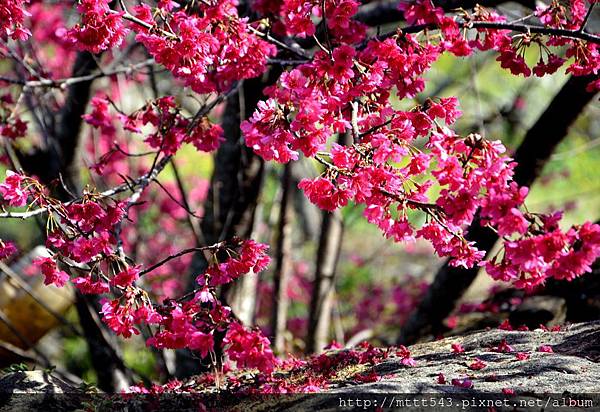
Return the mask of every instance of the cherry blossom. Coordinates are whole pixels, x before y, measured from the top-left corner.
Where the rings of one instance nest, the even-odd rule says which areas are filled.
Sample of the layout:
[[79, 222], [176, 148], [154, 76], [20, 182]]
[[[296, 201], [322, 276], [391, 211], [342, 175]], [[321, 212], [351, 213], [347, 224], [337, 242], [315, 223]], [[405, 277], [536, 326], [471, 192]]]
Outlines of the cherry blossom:
[[232, 323], [229, 327], [224, 342], [228, 356], [239, 366], [249, 368], [254, 368], [258, 369], [262, 372], [268, 373], [272, 371], [277, 362], [271, 350], [269, 341], [259, 333], [248, 330], [238, 323]]
[[475, 358], [475, 360], [467, 367], [472, 370], [479, 370], [483, 369], [487, 367], [487, 364], [483, 361], [481, 359]]
[[30, 2], [26, 0], [2, 0], [0, 3], [0, 39], [5, 39], [9, 36], [15, 40], [25, 40], [32, 34], [23, 24], [25, 19], [29, 14], [24, 7]]
[[124, 12], [115, 13], [110, 9], [108, 0], [83, 0], [78, 4], [77, 9], [81, 15], [81, 22], [74, 27], [70, 29], [67, 35], [71, 40], [79, 49], [88, 51], [96, 54], [111, 48], [120, 46], [127, 32], [122, 19]]
[[0, 239], [0, 260], [2, 260], [12, 256], [13, 255], [17, 253], [17, 249], [13, 242], [8, 241], [4, 241]]
[[33, 263], [35, 266], [39, 267], [41, 271], [45, 278], [43, 282], [47, 285], [54, 284], [55, 286], [62, 287], [69, 280], [69, 276], [65, 271], [59, 270], [56, 263], [52, 258], [45, 257], [41, 257], [34, 260]]
[[11, 206], [19, 207], [27, 204], [28, 193], [23, 186], [25, 182], [25, 177], [10, 170], [6, 170], [6, 178], [4, 182], [0, 184], [0, 193], [5, 201]]

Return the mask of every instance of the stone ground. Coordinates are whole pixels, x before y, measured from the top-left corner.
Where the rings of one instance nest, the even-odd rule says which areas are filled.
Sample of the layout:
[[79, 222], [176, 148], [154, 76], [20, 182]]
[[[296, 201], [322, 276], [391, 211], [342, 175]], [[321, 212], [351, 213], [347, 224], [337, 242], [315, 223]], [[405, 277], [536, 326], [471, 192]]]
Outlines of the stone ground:
[[[381, 378], [376, 382], [356, 384], [345, 382], [323, 395], [301, 394], [278, 399], [245, 400], [238, 404], [236, 409], [245, 411], [304, 410], [340, 410], [340, 400], [359, 399], [372, 401], [369, 407], [346, 404], [345, 410], [375, 410], [374, 400], [380, 403], [387, 399], [386, 411], [391, 406], [401, 406], [400, 400], [413, 398], [413, 394], [423, 394], [423, 398], [454, 398], [456, 410], [487, 410], [478, 406], [479, 399], [494, 400], [528, 399], [530, 407], [515, 408], [518, 410], [569, 410], [573, 408], [557, 407], [556, 402], [571, 398], [569, 394], [597, 394], [586, 397], [595, 401], [594, 407], [586, 410], [600, 410], [600, 321], [570, 325], [555, 333], [538, 330], [527, 332], [493, 329], [416, 345], [409, 348], [417, 366], [405, 367], [399, 358], [393, 356], [372, 368]], [[40, 404], [30, 404], [34, 401], [53, 401], [56, 409], [71, 410], [68, 404], [60, 404], [68, 398], [59, 394], [67, 392], [74, 393], [80, 391], [49, 373], [38, 371], [11, 372], [0, 378], [0, 411], [37, 410]], [[466, 379], [472, 382], [472, 388], [456, 386], [451, 383], [452, 379]], [[482, 369], [474, 371], [468, 367], [477, 357], [487, 365]], [[496, 348], [504, 339], [513, 352], [498, 352]], [[453, 408], [427, 407], [415, 407], [408, 410], [453, 410]], [[464, 353], [455, 353], [450, 349], [453, 342], [462, 345]], [[529, 354], [529, 359], [519, 360], [515, 355], [520, 352]], [[497, 405], [496, 410], [515, 410], [513, 406]], [[552, 347], [552, 353], [538, 351], [542, 345]], [[441, 372], [445, 377], [447, 384], [440, 384], [437, 377]], [[503, 394], [503, 390], [514, 391], [515, 395]], [[397, 394], [412, 394], [404, 397]]]

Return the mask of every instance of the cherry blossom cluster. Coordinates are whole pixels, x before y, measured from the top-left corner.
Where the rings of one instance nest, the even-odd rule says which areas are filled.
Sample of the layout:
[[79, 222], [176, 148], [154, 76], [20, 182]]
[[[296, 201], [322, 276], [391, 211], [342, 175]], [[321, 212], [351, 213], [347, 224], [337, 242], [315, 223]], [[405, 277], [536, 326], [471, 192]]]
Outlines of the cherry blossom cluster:
[[[160, 140], [159, 131], [173, 129], [172, 123], [188, 123], [187, 130], [179, 129], [177, 137], [190, 142], [190, 136], [185, 137], [190, 122], [181, 115], [172, 98], [148, 103], [145, 107], [127, 115], [115, 106], [114, 101], [118, 101], [124, 91], [113, 87], [108, 95], [102, 91], [92, 98], [89, 112], [83, 119], [91, 126], [90, 137], [86, 143], [86, 152], [90, 158], [91, 170], [108, 185], [117, 185], [122, 183], [123, 176], [145, 175], [152, 167], [155, 152], [148, 152], [148, 145], [140, 140], [131, 138], [130, 133], [149, 135], [155, 142]], [[157, 250], [170, 255], [178, 254], [182, 250], [187, 250], [195, 246], [194, 236], [179, 236], [189, 229], [188, 215], [192, 214], [199, 219], [202, 214], [202, 206], [208, 190], [208, 181], [195, 176], [187, 180], [191, 189], [187, 191], [175, 181], [160, 178], [160, 186], [151, 186], [142, 192], [136, 205], [128, 208], [127, 220], [130, 224], [122, 225], [120, 236], [125, 253], [135, 255], [137, 262], [149, 264], [154, 262]], [[175, 298], [183, 293], [186, 288], [186, 279], [180, 275], [188, 270], [192, 258], [192, 254], [185, 254], [176, 259], [169, 260], [143, 277], [152, 299], [160, 302], [167, 298]], [[215, 141], [220, 140], [221, 128], [203, 117], [198, 120], [198, 130], [209, 130], [216, 131]], [[145, 120], [172, 126], [166, 127], [144, 127]], [[135, 162], [131, 162], [131, 155], [141, 151], [144, 156], [137, 156]], [[196, 138], [195, 143], [209, 144], [210, 140], [202, 141]], [[200, 132], [193, 132], [192, 136], [198, 136]], [[177, 146], [182, 143], [177, 139]]]
[[313, 16], [318, 17], [326, 21], [328, 31], [337, 38], [352, 43], [360, 41], [365, 36], [366, 26], [352, 19], [358, 10], [361, 2], [353, 0], [335, 0], [331, 1], [309, 0], [287, 0], [283, 1], [265, 0], [257, 0], [254, 4], [255, 9], [272, 20], [273, 31], [278, 34], [301, 37], [313, 36], [316, 32], [316, 26]]
[[503, 256], [496, 256], [482, 264], [487, 272], [495, 279], [514, 282], [517, 287], [531, 288], [542, 284], [547, 277], [558, 279], [572, 280], [580, 275], [591, 271], [591, 265], [597, 258], [600, 251], [600, 227], [589, 222], [572, 227], [566, 232], [561, 231], [558, 226], [558, 215], [538, 217], [542, 220], [531, 229], [543, 230], [544, 234], [536, 231], [529, 236], [504, 242]]
[[0, 239], [0, 260], [9, 258], [17, 253], [17, 248], [13, 242]]
[[[214, 2], [201, 2], [193, 8], [183, 7], [174, 2], [159, 2], [154, 8], [145, 3], [134, 6], [132, 15], [125, 9], [118, 11], [111, 9], [107, 0], [84, 0], [77, 6], [82, 20], [67, 32], [68, 39], [79, 49], [97, 53], [120, 46], [130, 29], [136, 33], [136, 40], [145, 46], [151, 56], [197, 93], [222, 92], [226, 91], [237, 81], [258, 76], [266, 70], [267, 58], [275, 55], [276, 47], [262, 40], [254, 31], [255, 29], [245, 18], [239, 18], [236, 6], [237, 2], [233, 0]], [[126, 21], [131, 22], [127, 28]]]
[[[109, 254], [114, 240], [111, 232], [113, 228], [123, 217], [123, 210], [121, 205], [115, 201], [108, 202], [101, 200], [95, 193], [86, 193], [81, 203], [72, 203], [64, 204], [49, 196], [45, 188], [36, 179], [24, 176], [9, 170], [6, 174], [6, 180], [0, 184], [0, 191], [3, 203], [13, 207], [21, 207], [26, 205], [30, 208], [35, 206], [49, 209], [47, 246], [58, 251], [61, 257], [67, 259], [72, 263], [79, 264], [95, 263], [100, 260], [102, 255]], [[55, 256], [54, 264], [47, 258], [42, 258], [34, 263], [40, 267], [45, 277], [46, 284], [52, 283], [58, 286], [63, 286], [68, 277], [64, 272], [58, 269]]]
[[[154, 305], [149, 294], [136, 284], [141, 277], [154, 270], [154, 266], [146, 271], [139, 265], [130, 265], [116, 247], [117, 226], [121, 225], [126, 211], [125, 202], [119, 202], [88, 190], [78, 202], [62, 203], [45, 194], [41, 185], [34, 180], [8, 170], [6, 179], [0, 186], [3, 202], [15, 207], [28, 205], [49, 208], [47, 244], [53, 256], [37, 258], [33, 263], [41, 271], [45, 283], [61, 287], [69, 280], [84, 294], [107, 294], [111, 292], [119, 297], [111, 300], [106, 297], [102, 303], [102, 319], [116, 334], [127, 338], [139, 333], [140, 325], [155, 325], [157, 329], [147, 344], [160, 348], [188, 348], [206, 356], [214, 350], [214, 332], [222, 330], [228, 331], [223, 344], [230, 359], [242, 367], [257, 368], [266, 373], [271, 372], [278, 362], [271, 351], [269, 341], [258, 332], [246, 330], [243, 326], [235, 323], [230, 308], [222, 304], [217, 297], [215, 288], [248, 273], [260, 273], [268, 264], [267, 246], [250, 240], [232, 239], [206, 248], [212, 255], [208, 269], [197, 278], [199, 288], [189, 298], [165, 299], [161, 305]], [[15, 252], [13, 243], [2, 242], [0, 252], [3, 258]], [[71, 278], [68, 272], [76, 272], [78, 276]]]
[[[231, 281], [248, 273], [260, 273], [268, 264], [267, 246], [250, 240], [234, 239], [205, 248], [211, 255], [207, 271], [198, 277], [199, 288], [193, 293], [176, 299], [165, 299], [161, 305], [154, 304], [146, 290], [139, 286], [140, 278], [160, 266], [161, 262], [146, 270], [140, 265], [131, 265], [116, 247], [116, 229], [122, 223], [126, 209], [124, 202], [119, 202], [87, 190], [80, 201], [61, 203], [44, 193], [42, 186], [33, 179], [8, 171], [6, 179], [0, 186], [3, 201], [11, 206], [18, 207], [27, 205], [29, 197], [33, 199], [30, 206], [47, 207], [49, 216], [48, 220], [47, 246], [52, 252], [52, 256], [36, 258], [33, 263], [44, 277], [44, 283], [62, 287], [70, 280], [82, 293], [116, 295], [115, 299], [103, 298], [101, 312], [103, 320], [115, 334], [128, 338], [139, 333], [140, 325], [153, 325], [157, 330], [147, 341], [148, 345], [160, 348], [188, 348], [206, 356], [215, 350], [214, 335], [216, 331], [228, 330], [222, 345], [230, 359], [241, 367], [256, 368], [268, 374], [278, 363], [270, 349], [269, 341], [258, 332], [249, 330], [235, 321], [230, 308], [222, 304], [217, 297], [215, 287]], [[13, 244], [2, 241], [0, 250], [3, 258], [15, 252]], [[72, 279], [70, 273], [77, 273]]]
[[[368, 221], [378, 226], [387, 237], [399, 242], [422, 238], [429, 241], [439, 255], [451, 257], [451, 265], [468, 268], [478, 264], [485, 266], [494, 278], [513, 281], [520, 287], [534, 287], [550, 277], [571, 279], [589, 271], [589, 265], [600, 253], [595, 234], [600, 228], [589, 223], [562, 233], [555, 222], [545, 227], [546, 241], [539, 236], [540, 221], [553, 221], [553, 217], [541, 216], [521, 211], [528, 189], [519, 187], [512, 180], [514, 165], [500, 142], [490, 142], [475, 134], [464, 137], [457, 136], [450, 128], [460, 114], [456, 98], [431, 99], [409, 111], [396, 110], [390, 100], [392, 87], [398, 99], [414, 96], [425, 88], [423, 74], [445, 50], [460, 56], [469, 55], [474, 50], [497, 50], [501, 64], [516, 74], [531, 74], [521, 53], [534, 43], [546, 52], [554, 37], [545, 44], [542, 36], [511, 35], [509, 30], [478, 29], [475, 37], [466, 37], [460, 22], [504, 22], [504, 17], [477, 6], [474, 13], [456, 17], [448, 16], [428, 0], [402, 5], [408, 25], [430, 25], [441, 30], [441, 40], [422, 39], [402, 32], [390, 37], [368, 41], [364, 47], [353, 47], [329, 32], [330, 42], [308, 62], [282, 74], [277, 84], [264, 90], [267, 96], [250, 119], [242, 124], [246, 144], [266, 160], [285, 162], [298, 159], [299, 152], [324, 164], [324, 172], [316, 178], [302, 180], [299, 186], [313, 203], [331, 212], [352, 202], [364, 205], [364, 214]], [[505, 238], [503, 264], [498, 257], [481, 264], [485, 254], [465, 238], [464, 228], [473, 221], [480, 207], [480, 221]], [[563, 45], [569, 46], [567, 53], [576, 54], [575, 61], [567, 70], [579, 75], [596, 73], [600, 59], [588, 55], [596, 53], [596, 45], [563, 38]], [[555, 72], [565, 60], [549, 54], [547, 62], [541, 60], [533, 71], [539, 75]], [[427, 221], [419, 227], [414, 224], [414, 211], [424, 212]], [[347, 144], [330, 143], [335, 134], [347, 135]], [[540, 242], [554, 243], [556, 247], [541, 251]], [[309, 15], [313, 8], [294, 8], [301, 15]], [[528, 256], [515, 259], [513, 250]], [[573, 52], [580, 47], [586, 48], [583, 54]], [[307, 22], [302, 32], [311, 31]], [[265, 11], [275, 10], [262, 3]]]
[[[495, 50], [500, 54], [497, 58], [503, 68], [509, 69], [513, 75], [530, 76], [532, 73], [539, 77], [554, 73], [571, 57], [574, 61], [566, 71], [577, 75], [596, 74], [599, 68], [598, 47], [596, 43], [562, 37], [526, 33], [512, 36], [510, 30], [478, 28], [475, 38], [468, 37], [465, 32], [460, 30], [459, 22], [455, 17], [447, 16], [441, 8], [433, 6], [430, 0], [401, 4], [407, 23], [432, 25], [440, 29], [444, 39], [438, 44], [441, 50], [450, 52], [458, 56], [468, 56], [475, 50]], [[568, 6], [554, 0], [547, 7], [539, 6], [535, 13], [545, 27], [577, 31], [583, 28], [586, 14], [588, 9], [584, 0], [572, 0]], [[496, 12], [477, 6], [473, 15], [465, 12], [460, 16], [466, 27], [477, 22], [506, 23], [507, 19]], [[532, 70], [525, 61], [525, 52], [532, 47], [537, 47], [539, 51], [539, 58]], [[565, 57], [560, 57], [548, 47], [568, 46]]]
[[59, 269], [55, 260], [51, 258], [45, 257], [37, 258], [32, 263], [39, 268], [44, 277], [44, 283], [47, 285], [53, 284], [56, 286], [60, 287], [64, 286], [69, 279], [69, 275], [64, 271]]
[[127, 29], [124, 24], [122, 17], [124, 12], [115, 12], [109, 8], [109, 0], [81, 0], [76, 8], [81, 15], [81, 21], [75, 26], [68, 31], [67, 35], [75, 46], [80, 49], [96, 54], [113, 47], [119, 47], [127, 33]]
[[139, 131], [139, 127], [133, 126], [138, 122], [142, 124], [149, 124], [155, 127], [157, 131], [147, 137], [145, 141], [153, 148], [162, 150], [167, 154], [174, 154], [183, 142], [192, 143], [199, 151], [214, 151], [223, 139], [221, 126], [210, 123], [205, 116], [198, 125], [194, 125], [181, 115], [173, 97], [165, 97], [159, 99], [151, 105], [129, 117], [127, 127], [134, 131]]
[[[211, 123], [205, 115], [199, 119], [189, 119], [183, 115], [173, 96], [165, 96], [149, 103], [142, 108], [128, 115], [118, 113], [123, 127], [128, 132], [142, 133], [142, 126], [149, 125], [156, 130], [152, 133], [148, 133], [145, 141], [151, 148], [160, 150], [167, 155], [174, 155], [184, 143], [191, 143], [200, 151], [210, 152], [216, 150], [223, 139], [221, 126]], [[83, 117], [86, 122], [108, 137], [114, 137], [116, 129], [114, 117], [110, 112], [111, 105], [106, 96], [97, 96], [92, 99], [92, 111]], [[113, 162], [111, 158], [114, 152], [110, 152], [109, 156], [103, 158], [95, 167], [102, 169], [108, 163]]]
[[[29, 188], [39, 188], [39, 185], [35, 179], [31, 179], [16, 173], [10, 170], [6, 171], [6, 178], [0, 185], [0, 205], [4, 211], [5, 206], [19, 207], [24, 206], [27, 204], [30, 192]], [[6, 259], [16, 254], [18, 250], [14, 243], [10, 241], [4, 241], [0, 238], [0, 259]]]
[[[270, 373], [279, 362], [272, 353], [269, 341], [258, 332], [249, 330], [234, 320], [230, 308], [222, 304], [217, 297], [215, 289], [211, 282], [215, 273], [221, 271], [232, 271], [226, 275], [233, 279], [250, 272], [257, 273], [264, 269], [269, 260], [266, 254], [266, 246], [252, 241], [242, 241], [234, 238], [234, 245], [226, 248], [232, 257], [219, 264], [218, 259], [219, 248], [214, 249], [213, 262], [204, 274], [198, 277], [198, 282], [201, 286], [188, 301], [166, 299], [156, 312], [149, 312], [146, 323], [157, 324], [158, 331], [146, 342], [153, 347], [173, 349], [186, 348], [196, 351], [205, 357], [215, 349], [215, 332], [227, 330], [223, 345], [228, 358], [240, 367], [255, 368], [265, 373]], [[104, 313], [114, 314], [113, 307], [124, 307], [114, 300]], [[127, 333], [135, 332], [132, 322]], [[118, 331], [119, 324], [117, 320], [113, 330]], [[131, 319], [136, 320], [132, 314]]]
[[[277, 366], [275, 374], [246, 374], [242, 376], [231, 372], [228, 368], [224, 368], [221, 385], [222, 390], [235, 395], [246, 395], [278, 393], [311, 393], [320, 392], [349, 379], [359, 382], [374, 382], [380, 379], [379, 375], [373, 371], [368, 370], [386, 360], [396, 360], [405, 367], [414, 367], [416, 363], [408, 349], [404, 346], [385, 348], [378, 348], [364, 342], [355, 348], [343, 349], [336, 343], [331, 344], [323, 354], [312, 356], [304, 360], [291, 357], [280, 362]], [[140, 384], [129, 388], [128, 392], [135, 393], [157, 394], [181, 390], [187, 392], [201, 391], [216, 385], [214, 374], [206, 374], [195, 377], [193, 383], [174, 380], [162, 385], [154, 385], [149, 389]], [[236, 341], [259, 346], [264, 342], [256, 343], [245, 336]], [[241, 327], [237, 324], [230, 336], [237, 334]], [[243, 347], [239, 346], [240, 351], [247, 351], [250, 346]]]
[[28, 189], [33, 186], [37, 188], [36, 181], [27, 177], [14, 172], [10, 170], [7, 170], [4, 182], [0, 184], [0, 192], [2, 203], [9, 206], [18, 207], [24, 206], [27, 204], [29, 193]]
[[[332, 211], [353, 201], [365, 205], [364, 214], [368, 221], [377, 225], [387, 237], [399, 242], [421, 238], [428, 240], [440, 256], [451, 256], [451, 265], [469, 267], [479, 263], [485, 255], [464, 238], [463, 227], [474, 220], [476, 211], [481, 208], [482, 223], [494, 227], [502, 237], [517, 235], [519, 239], [505, 242], [506, 260], [511, 262], [511, 270], [505, 265], [484, 264], [493, 277], [513, 281], [520, 287], [533, 287], [544, 281], [547, 276], [570, 279], [589, 271], [589, 266], [600, 252], [598, 240], [592, 235], [599, 230], [598, 225], [584, 224], [590, 233], [579, 237], [577, 228], [570, 229], [572, 240], [559, 242], [543, 262], [537, 248], [526, 248], [529, 259], [541, 261], [537, 268], [523, 259], [516, 259], [510, 254], [513, 249], [523, 254], [523, 246], [543, 237], [532, 235], [540, 231], [539, 220], [550, 220], [549, 217], [527, 214], [520, 210], [527, 194], [526, 188], [520, 188], [511, 180], [514, 166], [504, 154], [505, 148], [498, 142], [489, 142], [476, 135], [460, 138], [445, 127], [435, 126], [438, 119], [452, 124], [459, 113], [454, 99], [443, 99], [439, 102], [430, 102], [410, 112], [391, 111], [391, 118], [379, 120], [383, 126], [365, 136], [360, 130], [355, 134], [361, 138], [351, 146], [342, 146], [334, 143], [325, 160], [320, 152], [317, 157], [325, 166], [324, 174], [316, 178], [302, 180], [299, 186], [311, 201], [323, 209]], [[430, 219], [418, 229], [409, 221], [410, 210], [421, 210]], [[550, 269], [559, 257], [561, 262], [573, 260], [567, 276]], [[564, 236], [554, 221], [554, 226], [542, 227], [547, 238]], [[426, 154], [412, 144], [416, 138], [425, 136], [429, 138], [425, 146], [430, 151]], [[434, 186], [442, 188], [433, 204], [427, 191]], [[585, 246], [584, 253], [574, 249], [574, 241], [580, 238]], [[394, 165], [404, 160], [406, 167], [399, 168]], [[560, 271], [569, 268], [563, 262]]]
[[29, 14], [24, 6], [30, 2], [27, 0], [0, 0], [0, 39], [6, 40], [9, 37], [15, 40], [26, 40], [31, 34], [30, 30], [24, 26], [24, 20]]
[[[197, 12], [188, 12], [182, 9], [175, 9], [175, 2], [159, 2], [159, 7], [156, 13], [145, 3], [135, 7], [135, 15], [144, 25], [134, 24], [137, 32], [136, 40], [143, 44], [158, 63], [163, 65], [197, 93], [206, 93], [215, 91], [226, 92], [232, 84], [238, 80], [256, 77], [265, 71], [268, 57], [275, 55], [276, 47], [258, 38], [247, 21], [237, 15], [236, 1], [227, 0], [215, 2], [198, 2]], [[161, 25], [153, 19], [158, 12], [165, 23]]]

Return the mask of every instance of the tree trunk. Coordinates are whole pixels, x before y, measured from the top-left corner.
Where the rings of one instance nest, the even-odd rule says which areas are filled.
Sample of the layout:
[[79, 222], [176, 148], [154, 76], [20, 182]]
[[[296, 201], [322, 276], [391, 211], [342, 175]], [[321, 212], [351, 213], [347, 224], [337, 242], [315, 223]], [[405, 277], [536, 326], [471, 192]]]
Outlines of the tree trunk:
[[341, 211], [331, 212], [323, 211], [323, 219], [317, 255], [316, 269], [310, 306], [308, 332], [306, 343], [306, 353], [320, 353], [328, 342], [330, 329], [332, 308], [333, 308], [337, 265], [341, 248], [343, 231], [343, 222]]
[[[540, 174], [544, 166], [559, 143], [566, 137], [568, 129], [596, 94], [586, 92], [586, 87], [593, 78], [589, 77], [572, 77], [568, 80], [528, 132], [515, 154], [514, 159], [518, 164], [515, 169], [514, 179], [520, 186], [530, 186]], [[396, 343], [403, 344], [412, 343], [429, 333], [435, 335], [443, 330], [443, 321], [451, 312], [460, 298], [478, 274], [479, 267], [468, 269], [450, 267], [447, 261], [439, 270], [425, 296], [402, 330]], [[499, 237], [490, 229], [482, 227], [476, 217], [466, 236], [469, 241], [475, 241], [477, 248], [489, 253]]]
[[[343, 232], [343, 220], [341, 210], [337, 210], [333, 212], [322, 211], [322, 220], [316, 262], [316, 267], [309, 311], [309, 318], [305, 352], [308, 354], [321, 352], [328, 343], [333, 308], [335, 296], [336, 271], [342, 244]], [[339, 134], [338, 143], [346, 146], [351, 140], [351, 133]]]
[[278, 236], [276, 243], [276, 252], [274, 273], [272, 318], [271, 323], [271, 328], [274, 348], [277, 353], [281, 354], [285, 354], [285, 335], [287, 320], [287, 313], [289, 302], [286, 288], [291, 274], [292, 266], [291, 256], [292, 246], [293, 209], [292, 200], [293, 193], [292, 182], [292, 171], [293, 163], [290, 162], [284, 166], [281, 182], [282, 188], [282, 193], [280, 205], [279, 216]]
[[109, 393], [119, 392], [128, 388], [133, 380], [130, 372], [124, 365], [113, 335], [110, 334], [102, 323], [98, 315], [99, 309], [92, 297], [83, 295], [78, 292], [76, 296], [76, 307], [82, 329], [89, 349], [92, 365], [96, 373], [98, 381], [98, 387], [102, 390]]

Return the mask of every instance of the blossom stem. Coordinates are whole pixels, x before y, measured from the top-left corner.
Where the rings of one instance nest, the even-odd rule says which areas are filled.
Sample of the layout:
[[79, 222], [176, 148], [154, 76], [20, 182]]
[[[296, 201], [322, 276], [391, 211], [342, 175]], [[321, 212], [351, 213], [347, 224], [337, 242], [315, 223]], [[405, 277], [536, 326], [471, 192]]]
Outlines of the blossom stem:
[[581, 33], [583, 33], [589, 19], [592, 13], [595, 3], [592, 2], [589, 7], [585, 17], [578, 31]]
[[140, 271], [139, 276], [143, 276], [148, 273], [151, 272], [159, 267], [172, 260], [187, 254], [200, 251], [215, 250], [222, 248], [226, 243], [226, 241], [222, 241], [209, 246], [196, 247], [185, 249], [173, 255], [171, 255], [165, 258], [144, 270]]

